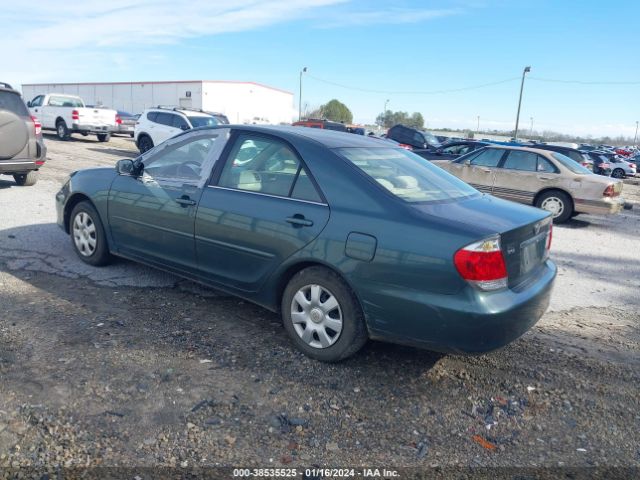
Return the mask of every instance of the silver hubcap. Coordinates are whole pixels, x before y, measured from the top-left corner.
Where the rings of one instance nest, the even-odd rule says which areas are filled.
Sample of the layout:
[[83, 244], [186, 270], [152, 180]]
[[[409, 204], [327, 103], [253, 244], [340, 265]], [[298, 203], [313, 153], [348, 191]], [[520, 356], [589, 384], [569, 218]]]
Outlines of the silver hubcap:
[[563, 213], [564, 209], [564, 203], [559, 198], [555, 197], [549, 197], [543, 201], [541, 207], [546, 210], [552, 213], [553, 219], [559, 216]]
[[328, 289], [316, 284], [312, 284], [300, 288], [291, 302], [291, 317], [295, 331], [304, 342], [312, 347], [321, 349], [329, 347], [337, 341], [342, 330], [343, 324], [341, 308], [335, 296]]
[[64, 126], [61, 124], [59, 124], [58, 127], [58, 132], [59, 136], [63, 136], [64, 134]]
[[612, 175], [615, 178], [621, 178], [623, 175], [623, 171], [618, 169], [614, 171]]
[[97, 240], [95, 224], [89, 215], [85, 212], [80, 212], [75, 217], [73, 223], [73, 233], [74, 243], [81, 255], [88, 257], [92, 255], [96, 250]]

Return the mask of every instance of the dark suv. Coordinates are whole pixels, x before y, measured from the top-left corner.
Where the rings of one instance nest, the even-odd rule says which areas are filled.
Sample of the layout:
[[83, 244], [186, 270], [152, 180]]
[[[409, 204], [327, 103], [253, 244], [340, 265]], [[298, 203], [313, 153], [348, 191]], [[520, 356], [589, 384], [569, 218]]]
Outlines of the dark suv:
[[434, 135], [426, 131], [410, 127], [405, 126], [401, 124], [397, 124], [389, 129], [386, 136], [391, 139], [403, 144], [408, 145], [417, 150], [427, 150], [434, 151], [442, 146]]
[[35, 185], [37, 178], [37, 171], [45, 163], [46, 151], [41, 131], [41, 124], [36, 118], [31, 116], [19, 92], [15, 90], [8, 84], [0, 82], [0, 174], [12, 175], [17, 184], [23, 186]]

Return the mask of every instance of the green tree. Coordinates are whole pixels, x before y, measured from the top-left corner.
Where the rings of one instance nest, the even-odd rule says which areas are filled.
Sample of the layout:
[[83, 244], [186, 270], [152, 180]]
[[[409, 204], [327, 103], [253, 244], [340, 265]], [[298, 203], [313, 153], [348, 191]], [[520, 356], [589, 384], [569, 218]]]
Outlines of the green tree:
[[389, 128], [397, 124], [401, 124], [416, 128], [424, 128], [424, 119], [421, 113], [415, 111], [411, 116], [406, 112], [401, 111], [393, 112], [387, 109], [387, 111], [378, 115], [376, 119], [376, 123], [383, 126], [385, 128]]
[[352, 123], [353, 119], [353, 115], [347, 106], [336, 99], [332, 99], [327, 103], [319, 107], [318, 111], [321, 112], [321, 117], [330, 120], [338, 122], [347, 123]]
[[406, 124], [408, 126], [416, 128], [420, 128], [420, 129], [424, 127], [424, 119], [421, 113], [417, 112], [415, 112], [407, 119]]

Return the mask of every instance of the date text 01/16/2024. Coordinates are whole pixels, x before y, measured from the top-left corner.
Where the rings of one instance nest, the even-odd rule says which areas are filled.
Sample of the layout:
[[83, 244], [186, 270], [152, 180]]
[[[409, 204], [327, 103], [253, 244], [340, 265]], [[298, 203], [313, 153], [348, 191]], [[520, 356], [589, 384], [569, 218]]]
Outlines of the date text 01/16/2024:
[[298, 477], [298, 473], [304, 473], [303, 478], [354, 478], [358, 477], [363, 478], [399, 478], [399, 473], [395, 470], [372, 468], [355, 469], [351, 468], [308, 468], [303, 471], [293, 468], [260, 468], [256, 469], [233, 469], [233, 478], [251, 477], [282, 478], [294, 478]]

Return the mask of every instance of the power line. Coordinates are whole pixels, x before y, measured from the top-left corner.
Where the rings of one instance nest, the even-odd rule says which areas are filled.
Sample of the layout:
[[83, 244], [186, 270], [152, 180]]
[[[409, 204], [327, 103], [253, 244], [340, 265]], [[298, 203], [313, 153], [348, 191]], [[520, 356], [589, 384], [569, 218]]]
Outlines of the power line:
[[319, 82], [343, 88], [345, 89], [369, 93], [401, 95], [401, 94], [416, 95], [426, 95], [450, 93], [477, 89], [512, 82], [519, 79], [519, 77], [515, 77], [489, 83], [453, 89], [426, 91], [399, 91], [379, 90], [369, 89], [358, 87], [350, 86], [339, 83], [326, 80], [307, 74], [307, 77], [315, 80]]
[[640, 85], [640, 81], [592, 81], [572, 80], [554, 79], [535, 77], [532, 76], [527, 78], [530, 80], [552, 83], [574, 84], [589, 85]]

